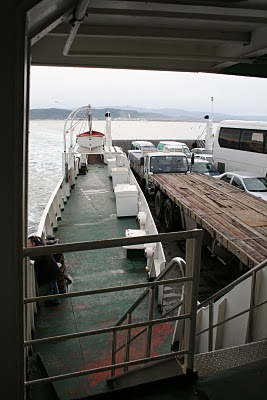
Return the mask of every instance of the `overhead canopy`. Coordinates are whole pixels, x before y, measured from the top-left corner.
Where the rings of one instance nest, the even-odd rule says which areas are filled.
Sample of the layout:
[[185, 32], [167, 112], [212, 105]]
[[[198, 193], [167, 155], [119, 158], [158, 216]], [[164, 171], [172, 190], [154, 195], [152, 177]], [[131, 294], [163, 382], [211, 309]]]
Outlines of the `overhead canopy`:
[[267, 2], [263, 0], [220, 0], [163, 1], [157, 0], [152, 1], [78, 0], [43, 0], [28, 12], [29, 31], [32, 45], [32, 65], [96, 67], [177, 71], [217, 73], [261, 77], [267, 77]]

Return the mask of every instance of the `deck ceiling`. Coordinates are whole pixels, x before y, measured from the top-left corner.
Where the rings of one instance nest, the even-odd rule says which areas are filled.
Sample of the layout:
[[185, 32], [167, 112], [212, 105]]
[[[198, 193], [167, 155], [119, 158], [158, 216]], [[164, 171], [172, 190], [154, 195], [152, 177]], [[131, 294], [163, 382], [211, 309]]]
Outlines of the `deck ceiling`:
[[206, 1], [202, 0], [176, 1], [139, 1], [93, 0], [89, 1], [67, 0], [42, 0], [28, 12], [29, 33], [32, 45], [32, 64], [47, 66], [72, 66], [177, 71], [214, 73], [261, 77], [267, 77], [267, 0], [236, 0]]

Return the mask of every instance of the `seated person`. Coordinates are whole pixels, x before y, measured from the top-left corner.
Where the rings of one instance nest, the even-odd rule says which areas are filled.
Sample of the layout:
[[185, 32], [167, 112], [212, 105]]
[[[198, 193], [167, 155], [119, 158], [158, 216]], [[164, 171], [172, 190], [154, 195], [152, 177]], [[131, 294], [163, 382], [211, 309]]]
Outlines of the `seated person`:
[[[70, 278], [67, 276], [66, 269], [64, 254], [62, 253], [57, 253], [52, 255], [55, 259], [59, 267], [60, 272], [57, 279], [58, 289], [59, 287], [59, 293], [66, 293], [67, 291], [67, 284], [70, 284], [71, 282]], [[58, 241], [55, 237], [54, 235], [48, 235], [46, 239], [46, 245], [53, 245], [58, 243]]]
[[[40, 255], [36, 256], [31, 256], [30, 259], [34, 261], [34, 266], [38, 288], [39, 288], [39, 296], [45, 296], [50, 295], [59, 294], [59, 291], [57, 283], [57, 279], [60, 271], [58, 266], [53, 256], [51, 255]], [[37, 236], [33, 235], [28, 237], [28, 247], [44, 246], [45, 245], [41, 238]], [[45, 301], [45, 306], [52, 306], [59, 305], [60, 303], [59, 299], [54, 299]]]

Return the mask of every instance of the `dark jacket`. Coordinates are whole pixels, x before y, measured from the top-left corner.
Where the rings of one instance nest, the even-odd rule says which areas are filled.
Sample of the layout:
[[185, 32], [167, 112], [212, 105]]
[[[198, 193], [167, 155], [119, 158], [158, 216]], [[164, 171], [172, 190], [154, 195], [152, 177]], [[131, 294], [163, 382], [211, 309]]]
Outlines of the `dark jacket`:
[[[37, 282], [38, 286], [41, 286], [47, 284], [56, 280], [58, 276], [59, 272], [59, 268], [57, 264], [53, 255], [43, 255], [39, 256], [32, 256], [30, 259], [34, 261], [34, 265]], [[43, 246], [44, 244], [43, 242], [39, 242], [36, 246]]]

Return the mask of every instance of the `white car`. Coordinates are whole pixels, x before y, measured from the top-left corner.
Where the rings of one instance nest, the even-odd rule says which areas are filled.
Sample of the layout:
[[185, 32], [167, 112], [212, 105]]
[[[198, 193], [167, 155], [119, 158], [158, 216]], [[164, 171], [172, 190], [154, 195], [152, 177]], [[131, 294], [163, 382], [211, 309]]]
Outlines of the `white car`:
[[250, 194], [263, 199], [267, 202], [267, 178], [265, 177], [259, 176], [255, 174], [247, 172], [236, 171], [234, 172], [226, 172], [221, 175], [214, 177], [228, 183]]
[[193, 148], [191, 151], [192, 155], [193, 153], [196, 159], [197, 158], [203, 159], [210, 162], [211, 163], [213, 163], [213, 159], [212, 150], [210, 150], [203, 148]]
[[217, 171], [217, 170], [213, 164], [205, 160], [198, 158], [194, 158], [194, 160], [193, 164], [190, 165], [189, 170], [192, 173], [198, 173], [216, 177], [221, 174]]
[[139, 140], [141, 141], [133, 141], [131, 144], [131, 150], [140, 150], [144, 149], [151, 150], [156, 150], [156, 149], [153, 143], [148, 141], [143, 141]]

